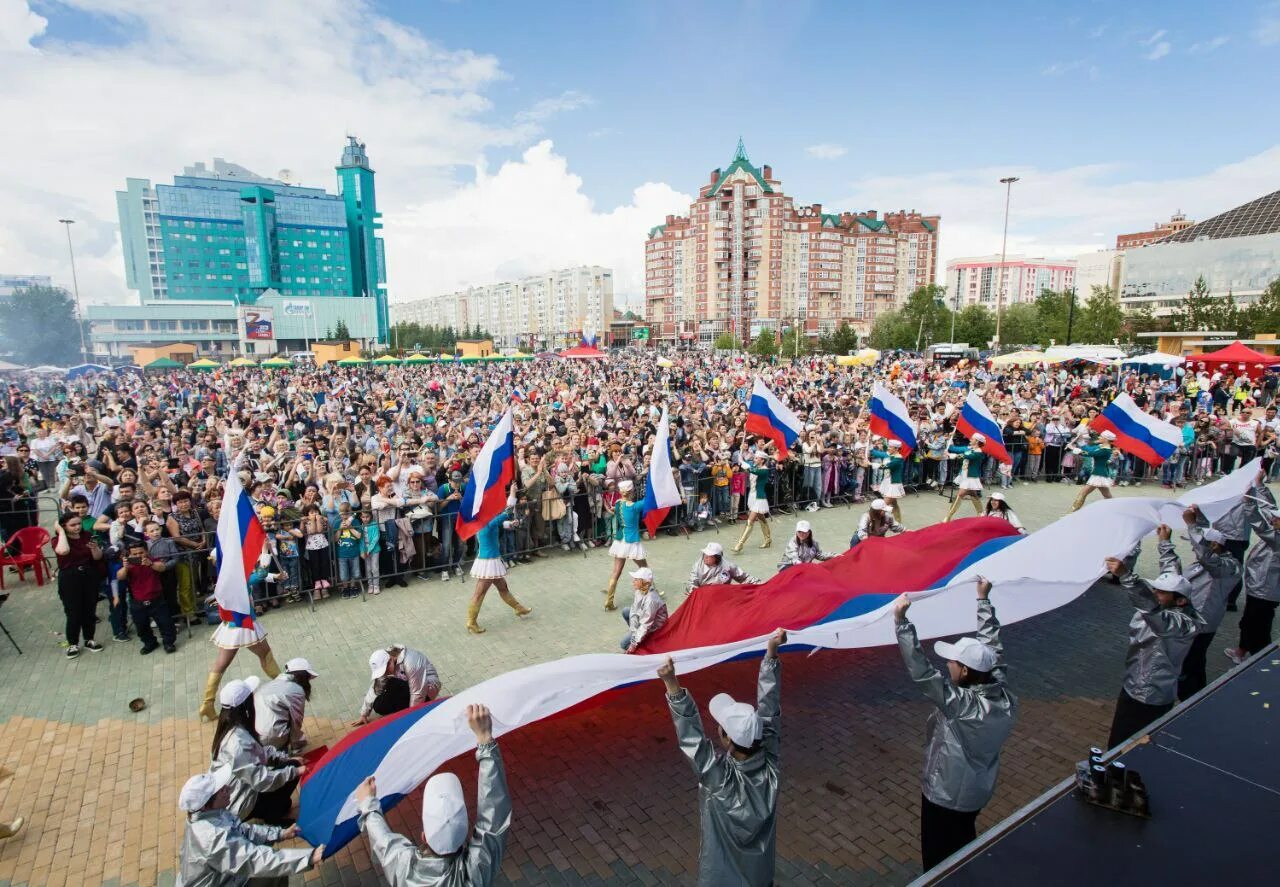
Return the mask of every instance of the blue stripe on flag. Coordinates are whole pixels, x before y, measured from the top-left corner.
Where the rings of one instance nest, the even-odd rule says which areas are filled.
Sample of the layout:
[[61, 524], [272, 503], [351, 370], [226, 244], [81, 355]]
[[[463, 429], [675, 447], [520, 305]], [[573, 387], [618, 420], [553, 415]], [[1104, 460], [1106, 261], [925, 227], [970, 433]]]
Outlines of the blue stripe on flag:
[[1163, 460], [1167, 460], [1177, 448], [1175, 444], [1153, 434], [1148, 428], [1137, 421], [1123, 408], [1113, 402], [1104, 407], [1103, 414], [1115, 427], [1117, 434], [1126, 436], [1150, 447], [1153, 452]]
[[777, 430], [783, 437], [788, 448], [798, 439], [799, 433], [776, 416], [773, 412], [767, 400], [763, 396], [753, 394], [750, 401], [749, 413], [760, 416], [766, 420], [770, 426]]

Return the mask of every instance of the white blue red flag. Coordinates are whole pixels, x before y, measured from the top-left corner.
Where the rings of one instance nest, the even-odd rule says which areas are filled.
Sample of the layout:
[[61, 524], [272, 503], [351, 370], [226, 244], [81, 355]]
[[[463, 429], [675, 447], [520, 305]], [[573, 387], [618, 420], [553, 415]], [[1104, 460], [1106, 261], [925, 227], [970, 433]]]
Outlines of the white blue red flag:
[[789, 449], [799, 437], [803, 427], [799, 419], [765, 384], [761, 379], [756, 378], [751, 395], [745, 427], [747, 432], [767, 438], [773, 442], [778, 450], [779, 456], [785, 458]]
[[464, 540], [470, 538], [507, 507], [508, 489], [515, 478], [515, 465], [512, 411], [508, 408], [490, 434], [479, 454], [468, 478], [456, 522], [459, 537]]
[[215, 545], [218, 571], [215, 589], [215, 598], [221, 620], [239, 628], [254, 628], [255, 616], [247, 578], [255, 568], [264, 547], [266, 537], [249, 498], [242, 487], [237, 466], [233, 466], [228, 475], [223, 495]]
[[889, 439], [898, 440], [902, 445], [903, 455], [907, 455], [915, 449], [917, 445], [915, 426], [904, 403], [880, 383], [876, 382], [873, 387], [872, 398], [870, 404], [870, 417], [869, 426], [873, 434]]
[[1172, 455], [1183, 442], [1182, 432], [1173, 425], [1141, 410], [1128, 394], [1122, 392], [1091, 421], [1089, 427], [1096, 431], [1109, 430], [1116, 435], [1115, 445], [1118, 449], [1131, 454], [1154, 466], [1159, 466]]
[[678, 506], [681, 501], [681, 493], [673, 474], [670, 458], [668, 412], [664, 406], [652, 448], [642, 512], [642, 519], [650, 535], [654, 535], [672, 507]]
[[970, 392], [963, 405], [956, 423], [956, 429], [970, 439], [976, 434], [984, 435], [985, 440], [981, 448], [983, 452], [1003, 463], [1012, 464], [1012, 460], [1003, 440], [999, 424], [976, 392]]

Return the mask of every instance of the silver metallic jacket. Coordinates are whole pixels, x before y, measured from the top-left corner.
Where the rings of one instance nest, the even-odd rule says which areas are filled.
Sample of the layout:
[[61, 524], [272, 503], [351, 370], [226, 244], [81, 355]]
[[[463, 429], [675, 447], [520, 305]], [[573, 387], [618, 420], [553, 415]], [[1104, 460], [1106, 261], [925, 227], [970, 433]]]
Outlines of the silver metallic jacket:
[[1275, 499], [1268, 487], [1258, 484], [1250, 491], [1250, 495], [1269, 501], [1271, 508], [1264, 511], [1257, 502], [1249, 500], [1249, 521], [1258, 539], [1246, 556], [1244, 571], [1243, 589], [1247, 595], [1267, 601], [1280, 601], [1280, 532], [1271, 525], [1269, 515], [1275, 513]]
[[[441, 683], [437, 670], [424, 653], [407, 647], [401, 647], [401, 652], [397, 659], [396, 675], [409, 683], [410, 707], [432, 699], [440, 692]], [[373, 705], [377, 695], [372, 682], [363, 702], [361, 716], [367, 719], [373, 716]]]
[[310, 849], [272, 849], [269, 845], [279, 840], [282, 830], [276, 827], [244, 824], [230, 810], [210, 810], [188, 815], [188, 822], [180, 852], [178, 873], [175, 887], [241, 887], [248, 884], [251, 878], [286, 877], [308, 871], [312, 853]]
[[1184, 576], [1191, 584], [1190, 600], [1204, 621], [1198, 633], [1209, 634], [1216, 632], [1225, 614], [1228, 595], [1240, 576], [1240, 565], [1227, 553], [1217, 553], [1212, 550], [1211, 544], [1205, 541], [1200, 527], [1192, 526], [1188, 534], [1197, 559], [1185, 572], [1172, 542], [1160, 542], [1158, 547], [1161, 572], [1175, 572]]
[[765, 655], [759, 670], [757, 711], [763, 727], [761, 750], [742, 762], [725, 751], [718, 752], [705, 735], [699, 710], [686, 690], [668, 700], [680, 748], [690, 760], [700, 785], [701, 837], [698, 884], [707, 887], [727, 885], [768, 885], [774, 880], [776, 844], [776, 808], [779, 785], [780, 711], [779, 661]]
[[1001, 749], [1013, 728], [1017, 710], [1017, 699], [1005, 686], [1006, 669], [999, 634], [1000, 627], [990, 600], [979, 600], [977, 604], [978, 629], [977, 638], [997, 651], [997, 663], [992, 672], [995, 682], [964, 687], [956, 686], [928, 660], [919, 643], [914, 626], [909, 622], [897, 623], [896, 630], [899, 649], [910, 676], [936, 708], [929, 718], [926, 731], [926, 748], [922, 776], [922, 793], [933, 803], [948, 809], [965, 812], [980, 810], [990, 800], [997, 776]]
[[816, 540], [811, 537], [809, 542], [803, 544], [793, 535], [788, 543], [778, 567], [780, 571], [796, 564], [824, 561], [836, 556], [832, 553], [827, 553], [822, 551]]
[[259, 688], [254, 694], [255, 726], [262, 744], [284, 751], [300, 749], [308, 743], [302, 728], [306, 701], [305, 689], [285, 673]]
[[[1222, 532], [1228, 540], [1242, 541], [1248, 539], [1249, 525], [1249, 500], [1243, 499], [1213, 522], [1212, 526]], [[1251, 489], [1250, 493], [1256, 495], [1255, 491]]]
[[441, 857], [423, 853], [410, 841], [392, 830], [385, 821], [376, 797], [359, 807], [360, 828], [366, 833], [373, 856], [391, 887], [425, 887], [439, 885], [450, 887], [491, 884], [500, 869], [507, 833], [511, 823], [512, 809], [501, 755], [495, 741], [477, 747], [476, 755], [478, 762], [477, 819], [469, 842], [452, 855]]
[[256, 804], [259, 794], [281, 788], [298, 774], [298, 768], [292, 765], [273, 767], [273, 763], [285, 764], [289, 758], [287, 754], [256, 741], [250, 733], [240, 727], [235, 727], [224, 736], [214, 760], [228, 765], [232, 771], [230, 810], [241, 819], [248, 818]]
[[691, 570], [688, 587], [688, 591], [706, 585], [729, 584], [735, 581], [755, 584], [761, 581], [722, 557], [719, 564], [712, 566], [706, 565], [700, 556], [695, 562]]
[[1129, 643], [1123, 689], [1134, 700], [1150, 705], [1166, 705], [1176, 702], [1177, 683], [1182, 663], [1204, 621], [1191, 602], [1183, 607], [1162, 608], [1147, 583], [1132, 573], [1128, 573], [1120, 580], [1136, 610], [1129, 626]]

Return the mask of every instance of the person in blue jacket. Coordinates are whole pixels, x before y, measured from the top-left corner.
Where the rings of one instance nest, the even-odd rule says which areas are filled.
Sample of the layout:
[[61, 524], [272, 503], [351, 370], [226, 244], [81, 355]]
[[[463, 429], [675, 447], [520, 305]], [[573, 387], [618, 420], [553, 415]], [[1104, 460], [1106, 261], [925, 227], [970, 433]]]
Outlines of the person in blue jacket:
[[477, 581], [469, 606], [466, 627], [469, 632], [476, 634], [484, 633], [485, 629], [479, 626], [477, 620], [486, 593], [490, 587], [496, 586], [503, 601], [522, 617], [532, 612], [531, 608], [523, 606], [510, 592], [505, 578], [506, 568], [501, 556], [500, 534], [505, 524], [509, 524], [512, 519], [511, 511], [516, 501], [513, 489], [507, 500], [507, 509], [497, 515], [478, 531], [476, 536], [478, 545], [477, 556], [469, 574]]
[[611, 611], [617, 609], [614, 602], [616, 587], [628, 559], [634, 560], [639, 568], [647, 567], [646, 555], [640, 537], [643, 503], [635, 501], [634, 486], [632, 480], [624, 480], [617, 484], [621, 497], [613, 507], [611, 515], [612, 542], [608, 551], [613, 558], [613, 570], [605, 591], [607, 596], [603, 609]]

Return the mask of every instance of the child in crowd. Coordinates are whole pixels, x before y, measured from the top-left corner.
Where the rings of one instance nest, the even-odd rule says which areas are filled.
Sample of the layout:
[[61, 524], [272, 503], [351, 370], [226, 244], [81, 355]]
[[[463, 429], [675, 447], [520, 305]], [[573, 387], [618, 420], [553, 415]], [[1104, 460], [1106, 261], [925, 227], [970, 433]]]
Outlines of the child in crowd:
[[379, 568], [379, 553], [381, 545], [381, 530], [378, 524], [374, 521], [371, 509], [366, 505], [361, 511], [362, 536], [360, 542], [360, 550], [368, 583], [368, 595], [380, 595]]
[[336, 532], [336, 550], [338, 562], [338, 576], [341, 589], [341, 596], [345, 599], [351, 599], [359, 596], [360, 567], [362, 530], [362, 524], [352, 513], [351, 503], [342, 500], [338, 508], [338, 524]]

